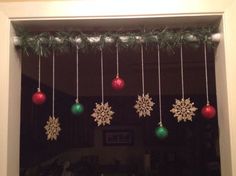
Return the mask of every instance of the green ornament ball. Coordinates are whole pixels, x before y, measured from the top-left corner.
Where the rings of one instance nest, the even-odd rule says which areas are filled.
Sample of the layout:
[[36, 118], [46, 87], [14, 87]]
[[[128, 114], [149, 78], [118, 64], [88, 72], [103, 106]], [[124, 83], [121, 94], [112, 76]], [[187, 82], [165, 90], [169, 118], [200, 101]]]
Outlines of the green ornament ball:
[[83, 113], [84, 109], [83, 105], [79, 103], [76, 103], [72, 105], [71, 110], [72, 114], [77, 115], [79, 115]]
[[163, 127], [164, 126], [160, 126], [155, 129], [155, 133], [158, 138], [163, 139], [167, 137], [168, 136], [168, 132], [167, 128]]

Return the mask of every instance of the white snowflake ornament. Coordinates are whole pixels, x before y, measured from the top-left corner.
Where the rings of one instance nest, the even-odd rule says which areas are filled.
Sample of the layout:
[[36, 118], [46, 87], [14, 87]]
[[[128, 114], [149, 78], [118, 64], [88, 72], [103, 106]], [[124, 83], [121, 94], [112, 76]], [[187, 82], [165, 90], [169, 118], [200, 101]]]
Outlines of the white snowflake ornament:
[[45, 131], [46, 130], [47, 140], [57, 140], [57, 136], [59, 136], [59, 132], [61, 131], [59, 120], [59, 118], [57, 118], [49, 116], [49, 118], [44, 127]]
[[183, 98], [180, 100], [176, 99], [175, 104], [173, 104], [173, 108], [169, 111], [171, 112], [175, 115], [173, 116], [176, 117], [178, 122], [182, 121], [183, 120], [184, 122], [188, 120], [191, 121], [192, 121], [192, 116], [195, 116], [195, 112], [197, 109], [198, 108], [194, 107], [194, 103], [190, 101], [190, 98], [185, 99]]
[[144, 95], [144, 94], [141, 96], [138, 95], [138, 100], [136, 100], [136, 103], [134, 107], [135, 108], [137, 113], [138, 113], [139, 117], [142, 117], [151, 116], [151, 111], [154, 109], [152, 108], [155, 103], [153, 101], [152, 103], [152, 98], [148, 96], [150, 95], [148, 94]]
[[102, 103], [100, 104], [96, 103], [96, 107], [92, 110], [95, 111], [91, 115], [94, 119], [95, 123], [96, 121], [98, 126], [103, 125], [104, 127], [107, 123], [109, 126], [112, 119], [112, 115], [115, 113], [111, 110], [111, 108], [108, 103], [108, 101], [106, 104]]

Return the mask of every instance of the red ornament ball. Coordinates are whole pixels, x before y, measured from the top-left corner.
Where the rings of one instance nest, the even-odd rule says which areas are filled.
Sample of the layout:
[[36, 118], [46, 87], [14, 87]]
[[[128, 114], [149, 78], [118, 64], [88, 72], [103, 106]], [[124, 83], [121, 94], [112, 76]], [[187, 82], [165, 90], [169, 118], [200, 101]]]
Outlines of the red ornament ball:
[[212, 106], [208, 104], [204, 106], [201, 111], [202, 116], [207, 119], [211, 119], [215, 117], [216, 113], [216, 109]]
[[43, 92], [39, 91], [38, 91], [34, 93], [32, 97], [32, 100], [34, 104], [39, 105], [43, 104], [46, 100], [46, 96]]
[[112, 80], [112, 87], [113, 89], [118, 91], [123, 89], [125, 85], [125, 83], [123, 79], [118, 76]]

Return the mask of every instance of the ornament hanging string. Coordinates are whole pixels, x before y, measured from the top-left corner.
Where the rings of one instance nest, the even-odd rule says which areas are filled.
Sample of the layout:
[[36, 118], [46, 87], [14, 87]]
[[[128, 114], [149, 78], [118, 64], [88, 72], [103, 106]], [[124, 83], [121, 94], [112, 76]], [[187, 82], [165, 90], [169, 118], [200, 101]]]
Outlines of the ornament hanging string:
[[56, 117], [54, 116], [55, 104], [55, 52], [54, 48], [52, 53], [53, 61], [53, 70], [52, 68], [53, 73], [52, 88], [52, 117]]
[[40, 85], [41, 81], [41, 62], [42, 48], [40, 48], [40, 54], [38, 56], [38, 92], [42, 91], [41, 90], [41, 83]]
[[116, 47], [116, 61], [117, 71], [117, 75], [115, 76], [119, 77], [119, 47], [117, 42]]
[[175, 102], [175, 104], [173, 104], [173, 108], [169, 111], [171, 112], [175, 115], [173, 116], [176, 117], [178, 122], [182, 121], [182, 119], [185, 123], [187, 120], [192, 121], [192, 116], [195, 116], [195, 112], [197, 109], [198, 108], [194, 107], [194, 102], [192, 102], [191, 103], [190, 98], [185, 99], [184, 96], [184, 79], [183, 62], [183, 48], [182, 41], [180, 47], [180, 51], [181, 69], [181, 81], [182, 95], [182, 99], [180, 100], [176, 99]]
[[38, 71], [38, 92], [42, 91], [41, 90], [40, 86], [41, 78], [41, 56], [39, 53], [38, 60], [38, 68], [39, 66]]
[[101, 86], [102, 100], [102, 104], [104, 104], [104, 84], [103, 86], [104, 82], [103, 67], [103, 51], [102, 47], [100, 47], [101, 57]]
[[144, 77], [144, 57], [143, 48], [143, 44], [141, 44], [141, 60], [142, 74], [142, 93], [143, 97], [145, 93], [144, 80], [145, 82]]
[[183, 47], [181, 42], [180, 49], [180, 53], [181, 57], [180, 55], [181, 59], [181, 82], [182, 94], [182, 98], [183, 100], [185, 96], [184, 93], [184, 78], [183, 63]]
[[77, 44], [76, 49], [76, 98], [75, 102], [78, 103], [79, 103], [79, 97], [78, 99], [79, 94], [78, 96], [79, 92], [79, 85], [78, 87], [79, 83], [79, 79], [78, 81], [79, 77], [78, 79], [79, 74], [78, 67], [78, 58], [79, 60], [78, 56], [79, 48]]
[[207, 61], [207, 49], [206, 42], [204, 42], [204, 54], [205, 68], [205, 75], [206, 89], [206, 94], [207, 104], [208, 106], [210, 102], [209, 101], [209, 97], [208, 82], [208, 76]]
[[159, 95], [159, 114], [160, 120], [159, 125], [162, 126], [162, 104], [161, 101], [162, 103], [161, 94], [161, 77], [160, 62], [160, 47], [158, 44], [158, 81]]

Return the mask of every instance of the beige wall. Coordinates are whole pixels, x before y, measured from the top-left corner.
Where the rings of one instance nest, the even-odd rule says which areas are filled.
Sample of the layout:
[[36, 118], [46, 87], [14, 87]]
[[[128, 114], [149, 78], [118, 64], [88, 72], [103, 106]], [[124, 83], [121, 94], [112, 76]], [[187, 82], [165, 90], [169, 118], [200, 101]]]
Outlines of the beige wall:
[[60, 1], [40, 2], [41, 1], [34, 2], [25, 2], [7, 3], [3, 3], [0, 6], [0, 10], [2, 9], [6, 14], [12, 18], [17, 17], [27, 18], [30, 17], [78, 17], [111, 16], [116, 17], [114, 16], [141, 15], [149, 15], [156, 14], [161, 16], [165, 15], [185, 15], [186, 12], [193, 15], [197, 13], [213, 13], [224, 12], [227, 7], [231, 4], [233, 0], [214, 0], [172, 0], [168, 1], [158, 0], [149, 0], [145, 1], [141, 0], [136, 0], [135, 3], [131, 0], [123, 0], [119, 1], [113, 0], [77, 0], [71, 1], [67, 1]]
[[[236, 115], [236, 91], [235, 93], [236, 87], [236, 76], [235, 78], [236, 72], [236, 52], [235, 47], [236, 37], [234, 33], [236, 29], [236, 24], [233, 22], [236, 15], [236, 1], [234, 1], [229, 8], [226, 9], [224, 19], [224, 31], [225, 51], [225, 55], [226, 75], [227, 88], [228, 96], [228, 109], [227, 109], [229, 113], [228, 117], [229, 119], [229, 123], [231, 150], [232, 165], [233, 175], [236, 175], [236, 130], [234, 129], [236, 124], [235, 113]], [[224, 146], [224, 143], [220, 144]], [[222, 112], [222, 117], [224, 116]]]
[[0, 12], [0, 21], [2, 26], [0, 30], [0, 36], [3, 40], [0, 46], [2, 50], [0, 56], [0, 90], [0, 98], [1, 96], [0, 105], [1, 109], [0, 118], [0, 164], [0, 175], [15, 175], [19, 174], [19, 152], [20, 118], [20, 106], [21, 74], [20, 76], [21, 69], [21, 65], [20, 60], [17, 54], [10, 38], [11, 35], [14, 35], [14, 31], [7, 17]]
[[11, 43], [11, 28], [9, 19], [13, 20], [23, 18], [27, 19], [50, 18], [95, 18], [95, 16], [100, 16], [100, 18], [112, 18], [121, 16], [125, 17], [150, 16], [154, 15], [159, 17], [211, 14], [216, 14], [223, 13], [223, 20], [221, 28], [224, 32], [223, 40], [220, 44], [219, 48], [216, 53], [217, 96], [219, 104], [218, 110], [219, 116], [222, 176], [236, 176], [236, 130], [233, 129], [236, 125], [236, 120], [234, 116], [236, 113], [236, 79], [235, 75], [236, 61], [236, 51], [235, 47], [236, 39], [234, 32], [236, 28], [235, 20], [236, 12], [236, 0], [197, 0], [173, 0], [167, 1], [157, 0], [137, 1], [127, 0], [123, 2], [114, 0], [79, 0], [81, 1], [35, 2], [26, 2], [0, 3], [0, 23], [1, 21], [0, 33], [0, 101], [0, 176], [15, 176], [19, 175], [19, 129], [20, 79], [20, 60], [18, 59]]
[[[0, 162], [0, 175], [4, 175], [5, 176], [7, 172], [7, 138], [8, 115], [8, 102], [9, 78], [9, 57], [8, 53], [9, 49], [9, 36], [10, 32], [9, 21], [6, 17], [5, 15], [0, 12], [0, 21], [2, 25], [0, 29], [0, 37], [2, 38], [2, 42], [0, 42], [0, 48], [2, 48], [0, 54], [0, 98], [1, 96], [0, 105], [1, 109], [0, 118], [0, 153], [1, 157]], [[2, 50], [4, 51], [6, 52], [2, 52]]]

